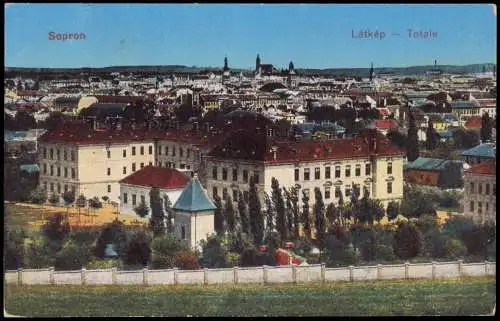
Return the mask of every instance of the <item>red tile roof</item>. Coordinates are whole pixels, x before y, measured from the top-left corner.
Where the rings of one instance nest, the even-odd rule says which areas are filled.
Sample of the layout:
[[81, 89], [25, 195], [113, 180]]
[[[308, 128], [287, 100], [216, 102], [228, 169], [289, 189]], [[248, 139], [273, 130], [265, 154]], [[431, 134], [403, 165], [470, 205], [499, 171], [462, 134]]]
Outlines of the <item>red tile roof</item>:
[[140, 96], [112, 96], [98, 95], [93, 96], [96, 97], [99, 103], [133, 103], [139, 101], [144, 100], [144, 97]]
[[397, 129], [398, 127], [398, 126], [395, 121], [390, 119], [385, 119], [387, 120], [374, 120], [374, 125], [378, 128], [384, 130]]
[[476, 117], [470, 117], [472, 118], [468, 119], [464, 125], [467, 129], [474, 129], [481, 128], [481, 122], [482, 124], [481, 117], [474, 116]]
[[492, 106], [492, 107], [496, 106], [496, 99], [475, 99], [480, 103], [478, 104], [482, 107]]
[[491, 175], [496, 175], [496, 160], [492, 161], [490, 161], [474, 165], [470, 168], [464, 171], [466, 173], [476, 174]]
[[152, 187], [158, 187], [162, 189], [181, 189], [188, 185], [189, 179], [186, 175], [179, 171], [174, 169], [169, 168], [155, 167], [151, 166], [147, 166], [142, 169], [126, 177], [119, 182], [121, 184], [126, 184], [139, 186]]
[[21, 97], [24, 96], [38, 96], [38, 91], [19, 91], [18, 90], [17, 95]]

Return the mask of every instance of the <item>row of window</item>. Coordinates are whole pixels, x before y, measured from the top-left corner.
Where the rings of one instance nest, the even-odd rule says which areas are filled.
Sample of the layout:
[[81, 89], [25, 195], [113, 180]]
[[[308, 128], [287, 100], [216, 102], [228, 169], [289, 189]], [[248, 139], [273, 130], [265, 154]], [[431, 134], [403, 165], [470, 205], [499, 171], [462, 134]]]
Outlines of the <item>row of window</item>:
[[[349, 198], [351, 194], [351, 185], [345, 185], [344, 196]], [[323, 197], [326, 199], [331, 199], [331, 188], [325, 188]], [[239, 191], [236, 189], [232, 189], [232, 199], [236, 202], [238, 199]], [[340, 198], [342, 193], [341, 187], [335, 187], [335, 198]], [[393, 187], [391, 182], [387, 182], [387, 193], [392, 194]], [[228, 195], [228, 189], [223, 187], [222, 192], [222, 199], [226, 199]], [[212, 187], [212, 193], [213, 197], [219, 196], [217, 187]], [[360, 196], [363, 196], [364, 190], [365, 189], [361, 189], [359, 184], [356, 184], [357, 189], [359, 190]], [[248, 202], [248, 191], [243, 191], [243, 197], [246, 202]], [[309, 196], [309, 192], [310, 193], [309, 189], [304, 189], [302, 192]]]
[[[477, 202], [477, 212], [478, 214], [482, 214], [483, 212], [483, 203], [481, 202]], [[470, 201], [470, 203], [469, 208], [470, 212], [475, 212], [475, 203], [474, 201]], [[489, 212], [489, 202], [485, 202], [485, 211], [486, 213]], [[493, 212], [496, 212], [496, 206], [494, 202], [493, 205]]]
[[[148, 152], [150, 156], [151, 155], [153, 154], [153, 147], [151, 144], [148, 148]], [[144, 146], [141, 146], [140, 149], [140, 155], [144, 155], [145, 153], [145, 151]], [[125, 148], [122, 152], [123, 159], [127, 157], [127, 151]], [[137, 147], [133, 146], [131, 152], [132, 150], [132, 156], [135, 156], [136, 154], [136, 148]], [[107, 150], [107, 157], [108, 159], [111, 158], [111, 151], [109, 150]]]
[[[55, 167], [52, 165], [51, 164], [49, 168], [50, 170], [50, 176], [55, 176], [60, 177], [61, 175], [61, 167]], [[46, 175], [47, 175], [48, 171], [48, 166], [44, 162], [43, 167], [43, 174]], [[71, 168], [71, 178], [74, 179], [76, 178], [76, 172], [75, 168]], [[66, 167], [63, 168], [64, 174], [64, 178], [68, 178], [68, 168]], [[54, 170], [54, 169], [56, 169], [56, 175]]]
[[[137, 195], [135, 194], [131, 194], [131, 197], [132, 205], [135, 206], [137, 205]], [[124, 204], [128, 204], [128, 193], [123, 193], [123, 202]], [[140, 195], [140, 201], [145, 203], [146, 199], [144, 195]]]
[[[61, 153], [60, 149], [57, 148], [55, 151], [55, 157], [57, 160], [61, 160]], [[68, 160], [68, 153], [67, 149], [64, 149], [62, 154], [64, 162]], [[49, 152], [49, 159], [54, 160], [54, 149], [50, 147]], [[75, 151], [71, 150], [69, 154], [70, 158], [71, 161], [75, 161]], [[47, 156], [47, 148], [43, 148], [42, 151], [43, 155], [43, 159], [48, 159]]]
[[[245, 184], [249, 182], [249, 171], [247, 170], [243, 170], [242, 173], [242, 180]], [[222, 180], [228, 181], [228, 169], [226, 168], [222, 168]], [[218, 178], [218, 168], [213, 166], [212, 171], [212, 178], [215, 180], [219, 179]], [[238, 170], [236, 169], [232, 169], [232, 181], [238, 181]], [[260, 182], [259, 181], [259, 172], [254, 170], [253, 175], [256, 183]]]
[[[46, 182], [43, 183], [43, 188], [47, 191], [52, 192], [56, 192], [60, 194], [61, 192], [61, 184], [57, 184], [51, 183], [49, 184]], [[72, 185], [70, 189], [66, 183], [63, 187], [64, 192], [68, 192], [70, 190], [74, 192], [74, 188]], [[47, 188], [50, 187], [50, 189]]]
[[[470, 186], [469, 193], [473, 194], [476, 193], [475, 184], [474, 182], [470, 182]], [[486, 182], [484, 188], [485, 186], [484, 193], [486, 195], [490, 195], [490, 184]], [[483, 194], [483, 185], [482, 183], [478, 183], [477, 187], [477, 194]], [[491, 191], [491, 195], [496, 195], [496, 184], [491, 184], [492, 189]]]
[[[191, 155], [191, 149], [186, 149], [186, 153], [184, 153], [184, 149], [183, 148], [179, 148], [179, 157], [184, 157], [189, 158]], [[176, 147], [174, 146], [170, 149], [171, 153], [171, 156], [176, 157]], [[164, 146], [164, 155], [167, 156], [169, 155], [169, 148], [168, 146]], [[158, 146], [158, 155], [162, 155], [163, 151], [163, 146], [159, 145], [161, 146]]]

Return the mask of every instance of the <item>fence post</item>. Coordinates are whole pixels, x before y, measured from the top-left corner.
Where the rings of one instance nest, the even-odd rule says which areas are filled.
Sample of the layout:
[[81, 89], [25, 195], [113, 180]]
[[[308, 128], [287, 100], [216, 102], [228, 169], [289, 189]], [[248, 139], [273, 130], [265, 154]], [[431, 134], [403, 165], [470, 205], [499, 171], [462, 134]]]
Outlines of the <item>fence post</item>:
[[380, 280], [381, 278], [382, 266], [381, 264], [377, 264], [377, 280]]
[[239, 274], [238, 276], [239, 270], [238, 272], [239, 268], [236, 266], [234, 267], [233, 268], [233, 275], [234, 277], [233, 282], [234, 284], [238, 284], [239, 280], [238, 279]]
[[463, 260], [458, 260], [458, 276], [461, 277], [462, 277], [463, 264]]
[[292, 265], [292, 281], [295, 285], [297, 282], [297, 273], [296, 266], [294, 265]]
[[436, 278], [436, 263], [434, 260], [432, 263], [432, 279], [435, 280]]
[[489, 275], [488, 274], [488, 262], [486, 259], [484, 264], [485, 268], [485, 276]]
[[81, 272], [81, 284], [84, 285], [86, 284], [86, 271], [85, 267], [82, 267]]
[[117, 269], [118, 268], [114, 267], [111, 269], [112, 273], [112, 284], [116, 284], [118, 283], [117, 280]]
[[351, 264], [349, 267], [350, 279], [350, 281], [353, 282], [354, 280], [354, 275], [353, 270], [354, 272], [354, 268]]
[[19, 268], [17, 273], [18, 279], [17, 283], [19, 284], [17, 285], [22, 285], [23, 283], [23, 268]]
[[148, 285], [148, 267], [146, 267], [148, 266], [144, 267], [143, 272], [143, 283], [144, 285]]
[[264, 265], [263, 268], [263, 282], [264, 284], [268, 283], [268, 270], [267, 265]]
[[204, 268], [204, 284], [207, 285], [208, 283], [208, 269], [206, 268]]
[[321, 263], [321, 275], [322, 283], [325, 283], [326, 281], [326, 267], [325, 263]]
[[54, 267], [50, 267], [49, 270], [49, 276], [50, 284], [55, 284], [55, 278], [54, 271]]
[[174, 276], [174, 284], [177, 285], [178, 283], [177, 268], [173, 268]]
[[408, 280], [409, 278], [409, 262], [406, 262], [404, 263], [405, 267], [405, 280]]

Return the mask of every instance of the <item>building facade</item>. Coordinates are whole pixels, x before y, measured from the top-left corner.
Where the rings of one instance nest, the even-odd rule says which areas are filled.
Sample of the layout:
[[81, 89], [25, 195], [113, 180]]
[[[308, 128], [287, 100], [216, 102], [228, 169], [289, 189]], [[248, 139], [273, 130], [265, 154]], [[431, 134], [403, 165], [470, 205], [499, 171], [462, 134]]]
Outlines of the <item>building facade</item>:
[[475, 221], [481, 223], [488, 221], [492, 221], [496, 223], [496, 161], [491, 161], [480, 164], [477, 164], [465, 171], [464, 181], [466, 192], [463, 201], [464, 215], [471, 217]]

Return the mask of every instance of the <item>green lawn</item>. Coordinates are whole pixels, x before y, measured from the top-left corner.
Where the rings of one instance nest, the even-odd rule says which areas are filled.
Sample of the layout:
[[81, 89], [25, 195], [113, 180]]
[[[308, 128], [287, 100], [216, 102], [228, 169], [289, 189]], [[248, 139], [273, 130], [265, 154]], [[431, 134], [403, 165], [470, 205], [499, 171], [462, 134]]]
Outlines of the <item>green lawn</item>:
[[443, 280], [367, 282], [307, 285], [275, 285], [263, 286], [259, 285], [189, 286], [49, 286], [5, 286], [5, 310], [11, 314], [33, 317], [80, 316], [277, 316], [329, 316], [410, 315], [481, 315], [491, 313], [496, 298], [494, 278], [472, 278], [463, 280], [451, 279]]

